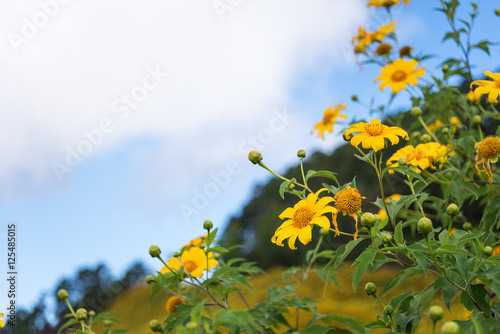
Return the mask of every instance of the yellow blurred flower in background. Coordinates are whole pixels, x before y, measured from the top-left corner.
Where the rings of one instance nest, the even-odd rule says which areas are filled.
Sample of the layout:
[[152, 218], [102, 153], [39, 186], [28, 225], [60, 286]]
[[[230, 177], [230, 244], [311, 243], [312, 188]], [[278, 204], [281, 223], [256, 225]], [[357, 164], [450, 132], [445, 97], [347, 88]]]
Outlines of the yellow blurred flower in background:
[[500, 95], [500, 73], [494, 73], [487, 71], [483, 73], [494, 80], [480, 80], [474, 81], [470, 84], [470, 88], [473, 89], [473, 86], [478, 86], [474, 90], [475, 97], [479, 99], [483, 95], [488, 94], [489, 102], [493, 103], [497, 103]]
[[[371, 0], [367, 3], [367, 7], [373, 6], [377, 8], [378, 9], [382, 6], [388, 8], [392, 6], [393, 5], [398, 5], [400, 2], [400, 0]], [[403, 2], [407, 5], [409, 4], [410, 0], [403, 0]]]
[[165, 308], [166, 306], [166, 311], [169, 315], [176, 312], [177, 310], [177, 306], [184, 303], [184, 300], [181, 298], [177, 296], [173, 296], [168, 299]]
[[346, 105], [341, 104], [337, 106], [334, 110], [332, 105], [328, 109], [324, 110], [323, 120], [316, 124], [311, 132], [312, 135], [316, 129], [320, 137], [324, 140], [324, 135], [325, 131], [329, 132], [333, 132], [333, 124], [337, 123], [337, 118], [347, 119], [347, 116], [344, 114], [340, 114], [341, 110], [346, 108]]
[[288, 245], [290, 249], [296, 249], [295, 244], [297, 238], [305, 245], [311, 241], [312, 237], [312, 225], [316, 224], [327, 231], [330, 229], [330, 220], [323, 214], [332, 213], [336, 225], [337, 209], [327, 205], [335, 200], [331, 196], [325, 196], [318, 200], [319, 194], [324, 191], [328, 191], [325, 187], [314, 193], [309, 194], [306, 199], [300, 201], [292, 208], [290, 207], [284, 210], [279, 216], [280, 219], [287, 219], [276, 231], [271, 241], [279, 246], [283, 246], [283, 241], [288, 238]]
[[[389, 198], [395, 201], [398, 201], [401, 197], [401, 195], [399, 194], [394, 194], [385, 199], [385, 202], [390, 203], [390, 202]], [[381, 218], [381, 220], [384, 220], [387, 216], [387, 215], [386, 211], [380, 208], [378, 212], [378, 214]]]
[[373, 149], [374, 151], [378, 151], [384, 149], [386, 145], [385, 142], [385, 138], [390, 140], [391, 144], [396, 145], [399, 141], [399, 136], [407, 140], [409, 139], [407, 132], [399, 127], [391, 127], [381, 124], [381, 120], [370, 120], [370, 123], [361, 122], [350, 126], [350, 128], [343, 133], [350, 139], [351, 144], [356, 147], [362, 144], [362, 147], [366, 149]]
[[401, 90], [406, 89], [408, 84], [414, 86], [418, 84], [417, 78], [423, 76], [425, 73], [425, 68], [420, 68], [416, 69], [418, 62], [413, 59], [408, 60], [402, 59], [396, 59], [395, 61], [387, 65], [381, 69], [381, 75], [374, 80], [383, 82], [379, 85], [381, 92], [385, 87], [390, 86], [393, 94], [395, 94]]
[[388, 35], [395, 30], [394, 25], [398, 22], [394, 21], [389, 24], [380, 26], [379, 30], [367, 33], [362, 27], [358, 27], [358, 35], [352, 38], [353, 45], [356, 41], [355, 49], [355, 53], [365, 52], [367, 47], [371, 45], [372, 43], [376, 42], [380, 42]]

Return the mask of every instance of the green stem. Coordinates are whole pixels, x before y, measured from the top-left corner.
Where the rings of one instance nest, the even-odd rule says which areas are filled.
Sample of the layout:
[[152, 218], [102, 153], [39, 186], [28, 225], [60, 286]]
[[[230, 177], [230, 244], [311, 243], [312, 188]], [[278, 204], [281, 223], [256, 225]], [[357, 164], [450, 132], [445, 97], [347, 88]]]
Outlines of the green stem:
[[418, 115], [418, 120], [420, 123], [424, 128], [429, 135], [433, 138], [435, 142], [440, 143], [436, 136], [434, 134], [427, 126], [420, 115], [419, 117]]
[[[273, 171], [263, 163], [262, 162], [258, 162], [259, 166], [260, 166], [268, 171], [275, 176], [285, 181], [290, 182], [290, 180], [278, 174]], [[313, 193], [313, 191], [306, 185], [301, 184], [297, 182], [294, 184], [296, 184], [304, 188], [310, 192]]]
[[65, 302], [70, 311], [74, 317], [76, 320], [77, 318], [76, 314], [75, 312], [68, 300], [67, 298], [63, 300], [65, 301]]
[[409, 182], [409, 186], [412, 193], [415, 196], [416, 202], [418, 206], [423, 217], [426, 217], [425, 213], [421, 204], [418, 200], [416, 193], [413, 186], [413, 177], [409, 175], [407, 175], [408, 180]]

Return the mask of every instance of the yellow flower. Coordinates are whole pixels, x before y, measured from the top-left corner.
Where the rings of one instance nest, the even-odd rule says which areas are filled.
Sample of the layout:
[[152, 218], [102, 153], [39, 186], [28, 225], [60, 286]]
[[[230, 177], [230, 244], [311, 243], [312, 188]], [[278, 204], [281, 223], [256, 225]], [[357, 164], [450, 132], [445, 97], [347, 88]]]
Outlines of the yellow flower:
[[[392, 6], [393, 5], [398, 5], [400, 1], [398, 0], [371, 0], [367, 3], [367, 7], [374, 6], [378, 9], [382, 6], [388, 8]], [[403, 2], [407, 5], [408, 5], [410, 0], [403, 0]]]
[[436, 121], [428, 125], [428, 129], [432, 132], [436, 132], [434, 131], [439, 128], [445, 124], [440, 120], [438, 118]]
[[471, 103], [474, 103], [478, 101], [480, 99], [475, 95], [473, 90], [471, 90], [467, 93], [467, 97]]
[[[193, 277], [203, 277], [203, 270], [210, 270], [210, 268], [214, 268], [217, 267], [218, 263], [213, 257], [213, 253], [209, 252], [208, 255], [208, 269], [207, 268], [207, 256], [203, 250], [197, 247], [194, 247], [188, 250], [184, 250], [179, 258], [175, 257], [170, 258], [167, 264], [169, 268], [175, 270], [180, 271], [182, 267], [183, 269]], [[162, 273], [170, 272], [168, 268], [166, 267], [159, 271]]]
[[209, 234], [205, 234], [204, 236], [199, 237], [192, 240], [186, 245], [181, 248], [181, 250], [188, 250], [194, 247], [198, 247], [201, 244], [205, 242], [205, 240], [208, 235]]
[[407, 140], [409, 139], [407, 132], [401, 128], [395, 127], [391, 127], [381, 124], [381, 120], [370, 120], [370, 124], [363, 122], [351, 125], [350, 129], [347, 130], [343, 133], [348, 137], [354, 133], [358, 133], [353, 136], [350, 139], [351, 144], [356, 147], [362, 144], [362, 147], [366, 149], [372, 149], [376, 152], [385, 148], [385, 138], [389, 139], [392, 145], [399, 143], [398, 135]]
[[352, 41], [353, 45], [357, 41], [354, 49], [356, 53], [364, 52], [368, 46], [375, 42], [380, 42], [388, 35], [395, 30], [394, 25], [398, 22], [394, 21], [389, 24], [380, 26], [379, 30], [367, 33], [362, 27], [358, 27], [358, 36], [353, 36]]
[[474, 90], [475, 97], [479, 99], [483, 94], [488, 94], [489, 102], [493, 103], [497, 103], [500, 95], [500, 73], [493, 73], [487, 70], [484, 74], [489, 77], [493, 79], [493, 81], [487, 80], [481, 80], [473, 81], [470, 86], [471, 90], [474, 85], [477, 86]]
[[336, 220], [337, 210], [333, 207], [326, 205], [335, 200], [332, 197], [326, 196], [318, 200], [319, 194], [324, 191], [328, 191], [325, 187], [314, 193], [309, 194], [306, 199], [300, 201], [292, 208], [290, 207], [283, 211], [279, 216], [280, 219], [287, 219], [276, 231], [271, 241], [279, 246], [283, 246], [284, 239], [288, 238], [288, 246], [292, 249], [296, 249], [295, 244], [297, 237], [305, 245], [311, 241], [312, 237], [312, 225], [315, 224], [323, 228], [328, 231], [330, 228], [330, 220], [323, 214], [332, 213], [334, 224], [336, 227]]
[[417, 78], [422, 76], [426, 73], [424, 68], [414, 69], [418, 64], [417, 60], [412, 59], [408, 60], [402, 59], [398, 59], [381, 69], [381, 75], [374, 81], [383, 81], [380, 85], [381, 92], [386, 86], [390, 86], [393, 93], [395, 94], [401, 90], [406, 89], [408, 84], [412, 85], [414, 86], [418, 84]]
[[325, 110], [324, 113], [323, 120], [316, 124], [311, 132], [312, 135], [315, 130], [318, 130], [318, 135], [324, 140], [324, 131], [333, 132], [333, 124], [337, 122], [337, 118], [342, 118], [347, 119], [346, 115], [340, 113], [341, 110], [346, 108], [347, 105], [341, 104], [334, 109], [333, 110], [332, 106]]
[[166, 307], [167, 314], [171, 314], [176, 312], [177, 310], [177, 305], [185, 303], [183, 302], [185, 301], [181, 298], [177, 296], [172, 296], [167, 300]]
[[[389, 198], [395, 201], [398, 201], [401, 197], [401, 195], [399, 194], [394, 194], [385, 199], [385, 202], [390, 203], [390, 202]], [[387, 215], [386, 211], [380, 208], [378, 214], [381, 218], [381, 220], [384, 220], [387, 216]]]
[[482, 141], [475, 144], [475, 147], [477, 151], [476, 159], [476, 169], [480, 175], [483, 171], [487, 174], [490, 184], [492, 181], [493, 175], [492, 175], [490, 163], [496, 163], [500, 154], [500, 137], [487, 137]]
[[500, 255], [500, 245], [498, 245], [493, 249], [493, 253], [490, 255], [493, 256]]
[[361, 209], [362, 200], [366, 197], [362, 197], [357, 189], [347, 186], [348, 187], [340, 191], [334, 196], [335, 203], [337, 210], [341, 212], [345, 215], [352, 215], [355, 220], [356, 224], [355, 225], [356, 231], [354, 235], [354, 238], [356, 241], [358, 232], [357, 221], [358, 217], [356, 213]]
[[[454, 155], [454, 152], [448, 152], [452, 149], [446, 146], [433, 142], [428, 143], [420, 144], [415, 147], [408, 145], [397, 151], [388, 159], [386, 163], [388, 167], [397, 167], [399, 158], [406, 158], [408, 166], [413, 167], [418, 167], [417, 173], [430, 167], [434, 168], [432, 165], [432, 160], [436, 158], [441, 158], [446, 159], [446, 157]], [[390, 169], [389, 173], [393, 174], [395, 172]]]

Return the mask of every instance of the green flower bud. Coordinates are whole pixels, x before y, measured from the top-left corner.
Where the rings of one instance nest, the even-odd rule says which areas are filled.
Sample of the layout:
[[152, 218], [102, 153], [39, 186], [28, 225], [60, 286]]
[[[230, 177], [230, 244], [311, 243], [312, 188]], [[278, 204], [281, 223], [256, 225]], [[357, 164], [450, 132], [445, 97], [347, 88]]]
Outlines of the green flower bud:
[[404, 157], [400, 157], [398, 160], [398, 165], [401, 166], [407, 166], [408, 162], [406, 158]]
[[376, 217], [373, 214], [369, 212], [365, 212], [361, 217], [361, 222], [362, 226], [369, 228], [374, 226], [377, 221]]
[[443, 309], [439, 306], [435, 305], [430, 308], [428, 314], [429, 319], [433, 322], [436, 322], [442, 319], [444, 315], [444, 313]]
[[442, 66], [442, 70], [445, 74], [450, 68], [449, 65], [445, 64], [443, 64]]
[[78, 321], [82, 320], [86, 320], [87, 318], [87, 311], [83, 308], [79, 308], [76, 312], [76, 318]]
[[421, 136], [421, 133], [418, 131], [414, 131], [413, 133], [412, 131], [411, 138], [416, 140], [420, 140]]
[[213, 223], [209, 220], [205, 220], [203, 226], [204, 229], [209, 230], [213, 228]]
[[453, 217], [457, 215], [460, 211], [458, 206], [457, 205], [452, 203], [447, 208], [447, 214]]
[[417, 224], [417, 228], [418, 232], [424, 235], [426, 235], [433, 231], [433, 225], [431, 220], [427, 218], [424, 217], [420, 219]]
[[217, 260], [221, 258], [221, 254], [217, 252], [213, 252], [212, 255], [213, 253], [213, 258]]
[[431, 162], [434, 167], [439, 168], [443, 163], [442, 159], [439, 157], [435, 157], [437, 158], [433, 158]]
[[179, 252], [174, 252], [173, 257], [177, 257], [176, 258], [181, 256], [181, 253]]
[[448, 127], [444, 127], [442, 130], [442, 133], [446, 135], [447, 134], [449, 133], [449, 128]]
[[159, 256], [161, 252], [160, 248], [158, 246], [154, 245], [149, 248], [149, 254], [154, 258]]
[[473, 118], [473, 123], [477, 125], [483, 124], [482, 123], [482, 119], [480, 115], [474, 115]]
[[377, 288], [375, 284], [371, 282], [367, 282], [365, 286], [365, 291], [367, 295], [373, 295], [377, 292]]
[[301, 149], [301, 151], [300, 149], [297, 153], [297, 156], [300, 158], [304, 158], [306, 157], [306, 153], [305, 151]]
[[414, 117], [418, 117], [422, 115], [422, 109], [420, 107], [416, 106], [411, 109], [411, 112]]
[[292, 190], [295, 188], [295, 184], [294, 183], [290, 183], [289, 185], [288, 183], [287, 189], [291, 191]]
[[382, 233], [381, 238], [383, 243], [386, 244], [390, 243], [392, 240], [392, 235], [388, 233]]
[[469, 222], [465, 222], [463, 225], [463, 229], [467, 231], [471, 229], [472, 228], [472, 224]]
[[105, 319], [104, 322], [105, 327], [111, 327], [112, 325], [112, 321], [108, 319]]
[[430, 142], [432, 138], [431, 137], [429, 134], [423, 134], [421, 137], [421, 141], [424, 143]]
[[374, 214], [374, 216], [376, 220], [376, 222], [380, 222], [382, 220], [379, 214]]
[[342, 136], [345, 141], [350, 141], [350, 139], [354, 136], [351, 134], [346, 134], [347, 129], [346, 131], [345, 129], [342, 133]]
[[321, 235], [326, 237], [327, 236], [329, 235], [329, 230], [327, 230], [321, 227], [320, 229], [320, 233]]
[[57, 295], [60, 300], [64, 300], [67, 299], [68, 295], [68, 294], [67, 290], [63, 289], [60, 289], [57, 294]]
[[394, 312], [394, 308], [390, 305], [386, 305], [384, 308], [384, 314], [389, 315], [390, 315]]
[[201, 249], [207, 248], [205, 247], [207, 246], [203, 243], [201, 243], [201, 245], [200, 243], [198, 247]]
[[441, 334], [460, 334], [460, 328], [456, 322], [451, 321], [446, 323], [441, 327]]
[[91, 310], [88, 312], [89, 317], [95, 317], [96, 314], [95, 311]]
[[147, 283], [148, 284], [150, 284], [156, 281], [155, 280], [156, 277], [152, 275], [148, 275], [148, 277], [147, 275], [145, 279]]
[[198, 323], [194, 322], [195, 321], [191, 321], [186, 324], [186, 329], [187, 329], [191, 331], [199, 329], [198, 328]]
[[257, 164], [263, 160], [263, 158], [260, 152], [256, 151], [252, 151], [250, 152], [249, 153], [248, 158], [253, 164]]
[[356, 95], [352, 95], [351, 97], [352, 101], [358, 101], [358, 96]]
[[158, 320], [154, 319], [149, 322], [149, 326], [152, 331], [155, 332], [161, 332], [162, 330], [160, 322]]
[[493, 252], [493, 251], [492, 247], [488, 246], [485, 246], [483, 249], [483, 254], [487, 256], [490, 256]]
[[495, 11], [494, 11], [497, 16], [500, 16], [500, 8], [496, 8]]

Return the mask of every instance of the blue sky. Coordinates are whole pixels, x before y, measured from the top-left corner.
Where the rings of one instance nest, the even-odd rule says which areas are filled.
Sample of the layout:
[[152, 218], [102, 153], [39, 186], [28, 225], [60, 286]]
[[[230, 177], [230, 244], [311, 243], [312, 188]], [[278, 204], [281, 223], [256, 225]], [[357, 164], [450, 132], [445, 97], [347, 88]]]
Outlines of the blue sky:
[[[1, 32], [4, 37], [0, 43], [0, 126], [2, 133], [0, 179], [1, 238], [5, 238], [7, 223], [18, 223], [18, 304], [29, 307], [64, 275], [70, 275], [78, 268], [104, 261], [118, 276], [135, 260], [141, 260], [153, 268], [160, 266], [147, 255], [149, 246], [156, 243], [167, 256], [193, 238], [203, 234], [202, 222], [209, 218], [221, 229], [231, 215], [238, 214], [242, 206], [252, 195], [253, 187], [269, 178], [268, 174], [248, 162], [246, 155], [252, 147], [262, 152], [267, 165], [279, 171], [296, 162], [297, 149], [331, 151], [341, 140], [338, 135], [329, 135], [324, 141], [308, 134], [330, 104], [347, 103], [349, 120], [368, 117], [366, 110], [350, 101], [352, 93], [367, 101], [374, 95], [380, 104], [387, 98], [373, 81], [380, 70], [374, 66], [359, 67], [350, 49], [350, 41], [360, 24], [372, 30], [388, 21], [384, 11], [367, 10], [363, 1], [233, 1], [231, 6], [215, 7], [211, 1], [195, 1], [189, 4], [169, 1], [110, 1], [104, 4], [97, 1], [9, 1], [0, 4]], [[458, 52], [452, 42], [440, 43], [448, 27], [442, 15], [432, 9], [439, 2], [414, 1], [408, 6], [400, 6], [393, 16], [401, 43], [439, 56], [423, 65], [440, 76], [440, 60]], [[500, 19], [493, 14], [494, 1], [483, 1], [481, 5], [479, 20], [472, 40], [495, 39]], [[499, 46], [493, 47], [491, 58], [478, 51], [471, 53], [475, 76], [498, 67]], [[408, 95], [402, 94], [397, 100], [396, 107], [409, 107]], [[0, 304], [4, 295], [0, 290]]]

